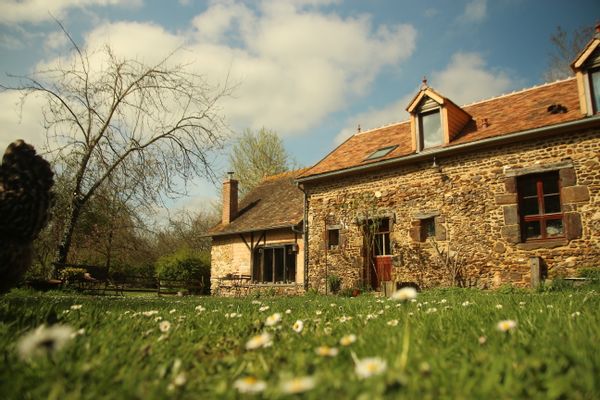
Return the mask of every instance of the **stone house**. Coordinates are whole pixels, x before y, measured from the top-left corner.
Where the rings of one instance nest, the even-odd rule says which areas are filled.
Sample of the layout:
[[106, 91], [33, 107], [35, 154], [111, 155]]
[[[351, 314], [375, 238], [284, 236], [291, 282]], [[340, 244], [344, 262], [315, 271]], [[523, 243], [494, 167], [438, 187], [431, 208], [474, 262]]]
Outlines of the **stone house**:
[[340, 276], [344, 288], [394, 286], [412, 284], [422, 287], [457, 284], [491, 289], [509, 283], [526, 287], [548, 276], [574, 276], [580, 268], [600, 266], [600, 32], [571, 64], [576, 76], [460, 107], [425, 83], [406, 108], [410, 115], [407, 121], [355, 134], [310, 168], [267, 179], [237, 205], [237, 182], [231, 178], [224, 183], [223, 221], [209, 232], [212, 237], [212, 293], [273, 288], [282, 293], [298, 293], [311, 287], [324, 293], [328, 275]]
[[230, 176], [223, 184], [223, 200], [222, 221], [208, 231], [207, 235], [212, 237], [211, 261], [211, 293], [223, 295], [237, 295], [259, 290], [268, 290], [280, 293], [295, 294], [304, 290], [303, 223], [304, 218], [303, 193], [297, 186], [294, 180], [303, 170], [267, 177], [238, 203], [238, 181]]
[[324, 292], [328, 275], [341, 276], [343, 287], [380, 286], [383, 281], [391, 281], [397, 286], [410, 283], [423, 287], [454, 284], [490, 288], [509, 283], [525, 287], [545, 276], [574, 276], [579, 268], [600, 266], [600, 37], [598, 33], [572, 65], [576, 77], [527, 89], [461, 107], [425, 83], [407, 107], [409, 121], [357, 133], [296, 179], [306, 197], [306, 285]]

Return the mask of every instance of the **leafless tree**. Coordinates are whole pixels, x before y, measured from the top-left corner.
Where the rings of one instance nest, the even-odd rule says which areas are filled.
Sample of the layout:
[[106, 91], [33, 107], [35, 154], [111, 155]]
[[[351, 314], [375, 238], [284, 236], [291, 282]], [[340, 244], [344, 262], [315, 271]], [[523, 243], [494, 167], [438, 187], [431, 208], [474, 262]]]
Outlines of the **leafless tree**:
[[570, 65], [590, 39], [592, 38], [594, 31], [594, 27], [581, 27], [573, 31], [571, 35], [558, 25], [555, 32], [551, 35], [550, 40], [553, 46], [552, 52], [549, 55], [548, 67], [543, 75], [544, 80], [548, 82], [554, 81], [560, 79], [565, 79], [573, 74]]
[[210, 157], [211, 151], [222, 146], [228, 132], [218, 107], [218, 101], [231, 92], [227, 82], [219, 86], [211, 86], [201, 76], [190, 71], [189, 65], [173, 63], [173, 53], [154, 65], [147, 65], [137, 60], [119, 58], [108, 45], [95, 53], [79, 47], [63, 28], [73, 47], [72, 57], [27, 76], [17, 76], [20, 80], [16, 86], [0, 86], [1, 90], [21, 91], [23, 103], [32, 93], [45, 96], [46, 101], [43, 113], [49, 152], [53, 154], [58, 171], [70, 169], [74, 173], [69, 190], [70, 195], [57, 257], [57, 262], [66, 262], [74, 231], [83, 208], [102, 186], [118, 181], [135, 182], [134, 198], [146, 202], [158, 202], [162, 196], [180, 194], [182, 185], [194, 176], [214, 177]]

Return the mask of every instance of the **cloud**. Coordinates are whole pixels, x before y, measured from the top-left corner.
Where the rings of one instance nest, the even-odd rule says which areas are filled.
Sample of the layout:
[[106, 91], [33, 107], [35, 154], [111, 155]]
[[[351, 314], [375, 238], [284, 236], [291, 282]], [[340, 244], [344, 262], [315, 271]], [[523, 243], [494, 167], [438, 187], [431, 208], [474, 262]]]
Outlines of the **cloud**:
[[487, 0], [472, 0], [467, 4], [463, 13], [461, 19], [466, 22], [482, 22], [486, 18], [487, 6]]
[[142, 0], [54, 0], [50, 1], [46, 0], [8, 0], [2, 2], [0, 17], [0, 24], [14, 24], [26, 22], [37, 23], [52, 20], [52, 16], [63, 19], [70, 9], [78, 8], [81, 9], [92, 6], [121, 6], [136, 7], [142, 5]]
[[32, 96], [23, 104], [23, 108], [21, 110], [20, 94], [16, 92], [1, 92], [0, 97], [0, 154], [4, 154], [4, 149], [12, 142], [18, 139], [22, 139], [29, 143], [33, 144], [39, 152], [45, 146], [45, 136], [40, 115], [41, 107], [43, 103], [43, 98]]
[[[508, 72], [501, 70], [488, 69], [483, 57], [478, 53], [459, 52], [454, 54], [446, 67], [442, 70], [433, 72], [429, 80], [430, 86], [442, 95], [450, 99], [456, 104], [461, 105], [496, 96], [514, 89], [521, 82], [518, 78], [510, 76]], [[406, 94], [401, 98], [380, 109], [369, 110], [347, 119], [344, 127], [335, 137], [335, 145], [339, 144], [356, 132], [356, 127], [359, 123], [363, 131], [409, 119], [405, 109], [419, 89], [415, 88], [414, 92]]]

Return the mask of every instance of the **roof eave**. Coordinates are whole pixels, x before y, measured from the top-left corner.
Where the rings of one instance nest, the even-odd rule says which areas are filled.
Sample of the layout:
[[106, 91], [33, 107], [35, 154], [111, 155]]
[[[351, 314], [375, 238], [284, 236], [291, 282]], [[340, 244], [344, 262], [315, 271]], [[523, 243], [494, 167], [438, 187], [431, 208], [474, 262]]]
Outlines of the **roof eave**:
[[369, 171], [392, 165], [397, 165], [408, 164], [429, 159], [433, 157], [447, 156], [484, 147], [491, 146], [508, 142], [518, 141], [531, 139], [541, 135], [558, 134], [578, 128], [592, 127], [596, 125], [600, 122], [600, 115], [590, 117], [548, 126], [541, 127], [499, 136], [489, 138], [421, 152], [371, 163], [323, 173], [297, 179], [296, 182], [302, 184], [309, 182], [350, 174]]
[[295, 224], [289, 224], [279, 225], [267, 227], [261, 227], [245, 230], [231, 231], [212, 233], [206, 233], [200, 237], [217, 237], [235, 235], [252, 233], [253, 232], [257, 232], [273, 230], [284, 229], [290, 229], [292, 230], [298, 227], [303, 222], [302, 220]]

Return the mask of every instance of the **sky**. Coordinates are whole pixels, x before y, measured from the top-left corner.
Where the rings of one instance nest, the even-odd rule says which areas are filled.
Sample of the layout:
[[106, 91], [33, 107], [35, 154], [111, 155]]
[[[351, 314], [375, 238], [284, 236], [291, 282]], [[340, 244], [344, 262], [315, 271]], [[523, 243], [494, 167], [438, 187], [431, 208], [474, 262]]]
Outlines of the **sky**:
[[[0, 84], [13, 83], [9, 75], [28, 75], [41, 66], [68, 56], [72, 49], [54, 19], [58, 18], [80, 47], [93, 51], [107, 43], [121, 56], [152, 63], [177, 50], [175, 57], [214, 84], [234, 82], [235, 91], [218, 105], [233, 133], [264, 127], [276, 131], [283, 140], [286, 149], [301, 167], [315, 164], [360, 127], [363, 131], [406, 120], [408, 116], [405, 109], [425, 78], [430, 86], [460, 106], [543, 83], [543, 72], [547, 69], [552, 48], [550, 37], [559, 25], [568, 32], [600, 22], [600, 2], [593, 0], [344, 0], [201, 1], [196, 0], [0, 0]], [[17, 92], [0, 92], [0, 148], [21, 137], [39, 147], [44, 143], [40, 102], [27, 102], [20, 113]], [[220, 189], [219, 185], [198, 177], [188, 187], [189, 195], [169, 202], [170, 213], [180, 209], [201, 211]], [[227, 148], [215, 155], [215, 171], [225, 177], [228, 152]]]

